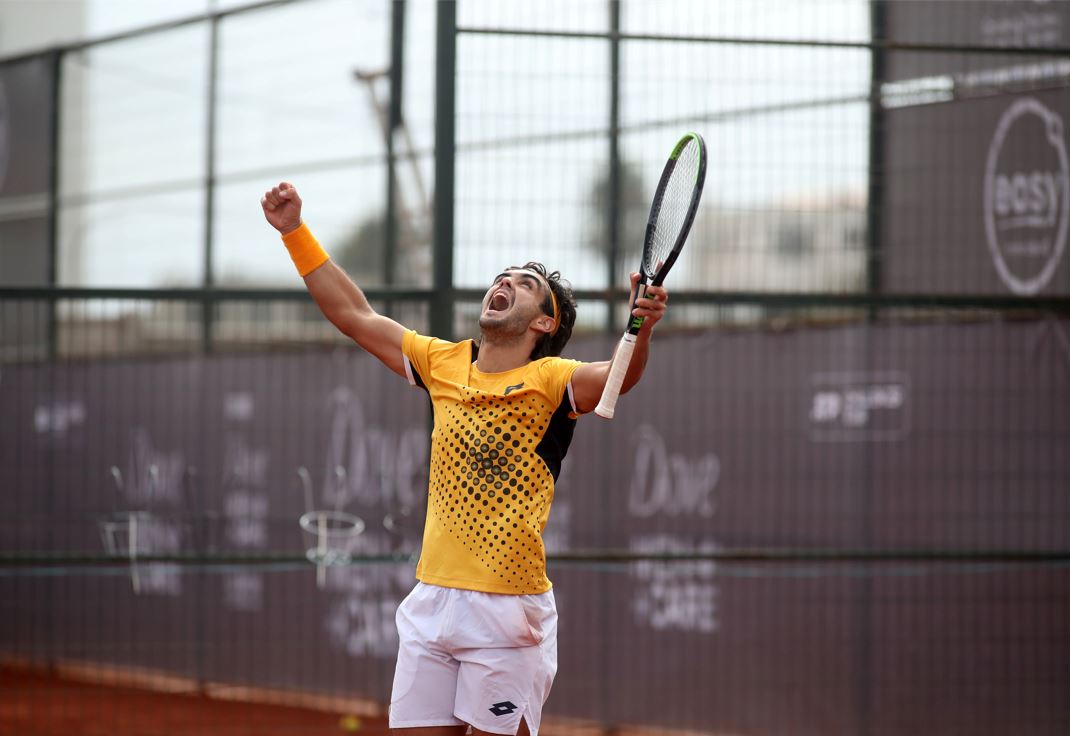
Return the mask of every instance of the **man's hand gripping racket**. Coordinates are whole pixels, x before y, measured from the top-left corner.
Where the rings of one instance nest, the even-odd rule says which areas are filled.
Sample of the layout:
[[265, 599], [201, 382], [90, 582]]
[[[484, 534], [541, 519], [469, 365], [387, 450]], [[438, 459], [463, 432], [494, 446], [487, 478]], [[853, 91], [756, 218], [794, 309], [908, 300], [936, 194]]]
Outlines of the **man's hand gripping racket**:
[[[635, 300], [644, 296], [648, 286], [660, 286], [676, 260], [685, 243], [699, 205], [706, 172], [706, 145], [701, 136], [695, 133], [687, 133], [675, 146], [665, 166], [653, 199], [646, 230], [638, 284], [633, 294], [630, 309], [635, 309]], [[616, 403], [629, 368], [637, 337], [645, 319], [641, 316], [630, 316], [628, 327], [614, 355], [607, 381], [595, 413], [607, 419], [614, 417]]]

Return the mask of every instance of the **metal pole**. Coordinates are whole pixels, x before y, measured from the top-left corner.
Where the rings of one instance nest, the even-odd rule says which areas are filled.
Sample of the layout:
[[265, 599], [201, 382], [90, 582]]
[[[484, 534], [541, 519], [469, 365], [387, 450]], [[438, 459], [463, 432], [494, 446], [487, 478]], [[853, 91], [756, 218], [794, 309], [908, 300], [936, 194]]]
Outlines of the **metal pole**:
[[[619, 332], [622, 325], [616, 322], [618, 301], [614, 295], [618, 272], [621, 213], [621, 171], [619, 151], [620, 115], [620, 1], [607, 0], [610, 77], [610, 97], [608, 127], [608, 178], [606, 182], [606, 207], [604, 215], [606, 219], [606, 332], [611, 335]], [[607, 725], [603, 733], [610, 733], [615, 730], [610, 719], [613, 694], [608, 686], [611, 676], [611, 656], [613, 645], [606, 630], [603, 626], [592, 643], [597, 685], [594, 694], [596, 711], [595, 718]], [[612, 609], [612, 598], [608, 576], [603, 574], [596, 577], [594, 608], [600, 620], [609, 620], [616, 614]], [[596, 489], [602, 508], [611, 507], [616, 489], [603, 482]], [[599, 536], [605, 540], [612, 533], [606, 515], [599, 515], [597, 522]], [[606, 433], [601, 433], [601, 443], [611, 442]]]
[[[206, 110], [206, 132], [204, 248], [203, 279], [204, 294], [201, 301], [202, 329], [202, 352], [207, 357], [213, 350], [214, 317], [218, 306], [212, 297], [215, 286], [214, 263], [214, 202], [216, 183], [216, 129], [218, 121], [218, 77], [219, 41], [221, 16], [213, 16], [209, 22], [209, 45]], [[206, 613], [206, 573], [201, 569], [197, 574], [196, 616], [193, 624], [197, 641], [201, 643], [196, 649], [196, 679], [198, 692], [203, 692], [207, 676], [206, 649], [203, 645]], [[196, 394], [199, 398], [198, 412], [202, 422], [209, 416], [207, 392], [197, 389]], [[190, 470], [187, 466], [183, 494], [191, 493]], [[204, 458], [206, 433], [200, 433], [200, 456]], [[203, 372], [198, 371], [194, 380], [200, 382]], [[196, 523], [191, 516], [190, 524]]]
[[[203, 283], [207, 293], [215, 287], [214, 267], [214, 238], [213, 234], [214, 216], [214, 201], [216, 181], [216, 136], [217, 114], [219, 35], [220, 16], [213, 16], [210, 21], [209, 30], [209, 47], [207, 93], [206, 131], [205, 198]], [[213, 351], [213, 330], [215, 303], [211, 298], [207, 297], [201, 301], [202, 311], [202, 348], [205, 355]]]
[[456, 0], [444, 0], [437, 4], [436, 37], [435, 178], [433, 215], [433, 282], [434, 294], [430, 319], [431, 333], [442, 339], [453, 340], [455, 296], [453, 292], [455, 142], [456, 9]]
[[[390, 40], [391, 61], [389, 71], [389, 103], [386, 136], [387, 173], [386, 182], [386, 206], [383, 249], [384, 284], [390, 286], [395, 285], [398, 242], [397, 191], [395, 132], [401, 124], [402, 118], [404, 43], [405, 0], [395, 0], [392, 5]], [[390, 315], [394, 303], [386, 301], [384, 312]]]
[[[62, 60], [63, 56], [61, 52], [55, 51], [50, 56], [52, 76], [49, 142], [50, 157], [48, 173], [48, 212], [47, 235], [48, 261], [46, 267], [46, 280], [49, 287], [54, 288], [58, 285], [60, 162], [60, 145]], [[48, 360], [55, 360], [58, 355], [58, 333], [57, 300], [49, 299], [47, 303], [46, 347]]]
[[[881, 251], [883, 224], [885, 162], [885, 114], [881, 99], [881, 88], [886, 76], [887, 49], [875, 42], [887, 40], [887, 3], [883, 0], [871, 0], [870, 11], [871, 40], [874, 44], [871, 51], [867, 201], [866, 223], [867, 291], [872, 298], [878, 296], [882, 290]], [[858, 592], [856, 670], [857, 691], [856, 700], [856, 714], [859, 736], [867, 736], [872, 732], [871, 721], [873, 683], [872, 648], [873, 583], [868, 564], [864, 564]], [[872, 443], [864, 443], [861, 452], [861, 482], [858, 508], [859, 518], [859, 544], [868, 550], [872, 544], [873, 489], [875, 474]], [[863, 363], [867, 370], [874, 364], [874, 330], [881, 311], [875, 305], [869, 309], [863, 339]]]
[[[46, 266], [47, 285], [50, 292], [57, 287], [58, 222], [60, 135], [60, 88], [62, 53], [56, 50], [51, 56], [52, 77], [49, 143], [51, 158], [48, 171], [49, 206], [47, 232], [48, 262]], [[55, 395], [56, 383], [56, 360], [58, 356], [57, 312], [58, 300], [50, 296], [46, 301], [46, 333], [48, 362], [43, 370], [35, 370], [36, 374], [41, 377], [41, 383], [34, 381], [35, 386], [44, 384], [48, 395]], [[48, 443], [46, 454], [46, 507], [48, 518], [58, 519], [56, 471], [58, 455], [55, 443]], [[45, 632], [57, 631], [58, 607], [57, 584], [51, 583], [46, 586], [47, 611], [42, 618]], [[61, 538], [67, 532], [65, 528], [57, 532], [57, 524], [47, 524], [46, 540], [49, 549], [57, 549]], [[64, 655], [54, 644], [46, 650], [49, 666], [54, 664]]]
[[866, 251], [866, 289], [872, 295], [878, 295], [882, 288], [881, 245], [883, 234], [884, 181], [885, 173], [885, 113], [881, 99], [881, 88], [886, 78], [887, 52], [884, 43], [876, 43], [884, 40], [886, 32], [887, 5], [885, 0], [872, 0], [870, 8], [871, 37], [873, 44], [871, 52], [870, 99], [868, 120], [869, 136], [867, 172]]
[[610, 62], [610, 83], [608, 177], [606, 190], [607, 262], [606, 331], [613, 335], [620, 327], [615, 321], [616, 299], [614, 295], [618, 272], [621, 213], [621, 169], [619, 151], [620, 113], [620, 1], [609, 0], [608, 5], [610, 36], [609, 40]]
[[404, 30], [407, 4], [405, 0], [395, 0], [392, 4], [391, 29], [391, 45], [389, 119], [391, 132], [400, 125], [403, 117], [404, 48]]

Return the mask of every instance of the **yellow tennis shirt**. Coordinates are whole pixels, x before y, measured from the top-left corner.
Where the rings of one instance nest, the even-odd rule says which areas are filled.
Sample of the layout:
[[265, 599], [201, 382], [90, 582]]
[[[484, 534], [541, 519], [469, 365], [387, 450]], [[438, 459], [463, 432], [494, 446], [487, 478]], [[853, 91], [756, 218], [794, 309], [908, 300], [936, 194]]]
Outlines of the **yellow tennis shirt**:
[[475, 366], [476, 348], [472, 340], [453, 343], [408, 332], [402, 341], [408, 382], [429, 391], [434, 414], [430, 461], [428, 506], [421, 557], [417, 567], [417, 578], [425, 583], [492, 593], [533, 594], [549, 591], [542, 531], [546, 525], [562, 461], [570, 444], [578, 414], [572, 400], [571, 377], [581, 362], [555, 357], [543, 358], [503, 373], [483, 373]]

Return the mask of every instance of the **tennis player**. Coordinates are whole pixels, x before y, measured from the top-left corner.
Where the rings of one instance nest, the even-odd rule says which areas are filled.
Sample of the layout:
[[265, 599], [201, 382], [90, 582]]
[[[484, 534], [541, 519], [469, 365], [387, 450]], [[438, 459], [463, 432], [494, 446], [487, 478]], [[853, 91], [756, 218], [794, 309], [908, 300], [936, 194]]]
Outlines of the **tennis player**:
[[[537, 262], [507, 268], [495, 277], [482, 302], [479, 340], [454, 343], [418, 334], [373, 311], [361, 289], [330, 259], [301, 219], [302, 202], [294, 186], [284, 182], [266, 192], [261, 201], [266, 220], [277, 229], [311, 295], [331, 323], [412, 385], [429, 392], [434, 413], [426, 522], [416, 585], [396, 613], [400, 642], [390, 708], [390, 727], [403, 736], [461, 736], [470, 725], [474, 733], [537, 735], [543, 707], [557, 669], [557, 611], [546, 568], [542, 536], [563, 459], [571, 441], [577, 417], [598, 405], [611, 362], [584, 363], [559, 357], [572, 332], [577, 309], [569, 285]], [[646, 364], [652, 329], [665, 313], [667, 292], [654, 286], [632, 312], [646, 318], [622, 390], [635, 386]], [[639, 274], [632, 274], [633, 294]]]

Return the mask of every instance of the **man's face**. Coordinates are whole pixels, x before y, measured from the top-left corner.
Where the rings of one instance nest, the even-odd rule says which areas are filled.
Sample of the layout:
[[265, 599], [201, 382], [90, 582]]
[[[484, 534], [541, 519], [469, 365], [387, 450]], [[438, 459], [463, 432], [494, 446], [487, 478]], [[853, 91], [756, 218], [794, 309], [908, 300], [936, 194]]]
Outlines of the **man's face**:
[[549, 286], [538, 273], [524, 269], [510, 269], [498, 275], [484, 297], [479, 324], [483, 331], [505, 332], [520, 335], [526, 332], [532, 320], [540, 316], [546, 316], [543, 306], [549, 294]]

